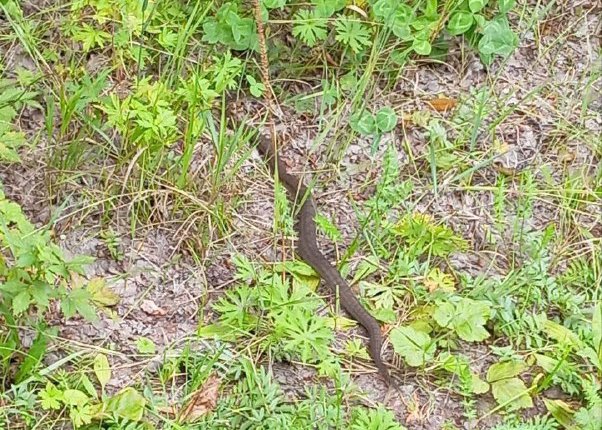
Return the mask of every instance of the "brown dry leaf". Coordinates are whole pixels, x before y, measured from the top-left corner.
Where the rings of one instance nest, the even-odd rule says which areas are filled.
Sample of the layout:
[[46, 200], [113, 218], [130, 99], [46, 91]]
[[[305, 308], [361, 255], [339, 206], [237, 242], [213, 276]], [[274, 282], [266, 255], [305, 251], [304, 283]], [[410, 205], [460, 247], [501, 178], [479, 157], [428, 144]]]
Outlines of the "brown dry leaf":
[[426, 102], [437, 112], [442, 112], [453, 109], [457, 104], [457, 100], [445, 97], [438, 98], [432, 99]]
[[407, 424], [414, 423], [420, 423], [424, 421], [425, 417], [422, 411], [422, 408], [420, 404], [420, 401], [416, 393], [413, 393], [413, 398], [407, 406], [409, 412], [406, 417]]
[[142, 311], [149, 315], [156, 316], [162, 316], [166, 315], [167, 311], [160, 307], [156, 305], [154, 301], [150, 300], [145, 300], [141, 303], [141, 307], [140, 305]]
[[217, 404], [219, 387], [221, 380], [216, 376], [212, 374], [205, 382], [200, 389], [193, 393], [187, 405], [181, 411], [178, 421], [180, 424], [187, 423], [192, 423], [208, 413], [214, 410]]
[[177, 416], [177, 411], [176, 407], [172, 406], [158, 406], [156, 410], [162, 414], [167, 415], [171, 417], [173, 417]]

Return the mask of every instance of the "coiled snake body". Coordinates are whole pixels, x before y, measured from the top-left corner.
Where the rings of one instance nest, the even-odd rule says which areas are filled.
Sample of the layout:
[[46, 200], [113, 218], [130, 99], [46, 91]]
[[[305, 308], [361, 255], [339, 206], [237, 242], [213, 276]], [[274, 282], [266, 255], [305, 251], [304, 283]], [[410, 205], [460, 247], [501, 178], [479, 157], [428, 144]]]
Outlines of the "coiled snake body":
[[258, 150], [264, 158], [273, 174], [277, 172], [278, 177], [288, 191], [289, 197], [293, 202], [300, 202], [301, 206], [297, 213], [295, 226], [298, 236], [296, 251], [298, 255], [318, 273], [328, 287], [334, 292], [338, 289], [341, 305], [351, 316], [365, 328], [369, 336], [369, 348], [370, 354], [379, 372], [387, 384], [391, 382], [389, 372], [381, 357], [382, 337], [379, 324], [375, 319], [360, 303], [348, 284], [342, 277], [339, 272], [325, 257], [317, 246], [315, 217], [316, 213], [315, 204], [311, 194], [299, 178], [287, 172], [285, 164], [277, 156], [275, 146], [271, 138], [261, 135], [259, 139]]

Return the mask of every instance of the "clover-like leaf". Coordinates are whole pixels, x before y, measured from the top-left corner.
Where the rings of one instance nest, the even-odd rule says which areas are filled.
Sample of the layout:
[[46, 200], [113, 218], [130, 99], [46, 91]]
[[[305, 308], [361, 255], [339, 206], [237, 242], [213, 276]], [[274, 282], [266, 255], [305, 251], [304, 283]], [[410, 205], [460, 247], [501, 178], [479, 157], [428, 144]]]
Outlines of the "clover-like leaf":
[[489, 0], [469, 0], [468, 3], [470, 11], [474, 13], [478, 12], [486, 6]]
[[384, 107], [378, 111], [375, 117], [375, 124], [378, 131], [383, 132], [388, 132], [394, 129], [397, 124], [398, 119], [396, 113], [392, 108], [388, 107]]
[[447, 29], [451, 35], [457, 36], [466, 32], [471, 28], [474, 22], [473, 14], [465, 11], [458, 11], [453, 14], [450, 18], [447, 25]]
[[363, 135], [372, 135], [377, 131], [376, 120], [374, 116], [369, 111], [365, 110], [358, 114], [352, 115], [350, 119], [350, 125], [353, 130]]

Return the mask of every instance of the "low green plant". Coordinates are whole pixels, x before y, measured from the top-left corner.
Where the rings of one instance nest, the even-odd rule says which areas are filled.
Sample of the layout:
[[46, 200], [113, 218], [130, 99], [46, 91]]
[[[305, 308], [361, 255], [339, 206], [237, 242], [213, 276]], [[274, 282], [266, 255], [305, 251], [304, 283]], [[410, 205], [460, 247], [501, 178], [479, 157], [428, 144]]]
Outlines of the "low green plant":
[[35, 107], [41, 106], [37, 100], [39, 93], [32, 89], [32, 84], [35, 82], [36, 78], [26, 71], [18, 70], [18, 79], [0, 79], [0, 162], [5, 163], [15, 163], [21, 161], [17, 150], [26, 143], [25, 135], [15, 126], [14, 121], [22, 108], [26, 106]]
[[83, 428], [90, 429], [99, 427], [91, 425], [94, 422], [107, 421], [111, 423], [128, 423], [128, 428], [148, 428], [146, 427], [134, 427], [144, 425], [144, 414], [147, 401], [138, 391], [131, 387], [125, 388], [111, 396], [106, 395], [105, 390], [106, 385], [112, 377], [112, 370], [108, 358], [103, 354], [97, 354], [91, 364], [96, 381], [100, 388], [100, 394], [93, 382], [84, 374], [77, 379], [72, 375], [60, 376], [53, 380], [47, 379], [44, 387], [37, 394], [39, 404], [43, 410], [57, 412], [66, 411], [75, 429]]
[[95, 299], [102, 295], [103, 290], [96, 288], [94, 283], [84, 284], [76, 274], [83, 274], [83, 267], [94, 260], [88, 257], [65, 258], [61, 249], [52, 240], [50, 230], [37, 230], [24, 215], [19, 205], [8, 200], [0, 190], [0, 317], [4, 323], [0, 332], [0, 367], [4, 368], [13, 357], [20, 355], [21, 341], [16, 329], [21, 325], [35, 329], [37, 336], [13, 377], [15, 382], [21, 382], [35, 373], [46, 353], [48, 343], [55, 334], [54, 330], [45, 328], [45, 318], [53, 303], [57, 303], [66, 319], [78, 314], [91, 321], [96, 319]]

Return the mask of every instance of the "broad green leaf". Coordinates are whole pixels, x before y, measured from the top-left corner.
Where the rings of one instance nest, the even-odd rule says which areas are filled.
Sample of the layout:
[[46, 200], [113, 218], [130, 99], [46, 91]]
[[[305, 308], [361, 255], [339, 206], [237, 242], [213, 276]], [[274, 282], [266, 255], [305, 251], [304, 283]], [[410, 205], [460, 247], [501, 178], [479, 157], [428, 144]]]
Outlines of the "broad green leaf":
[[270, 9], [283, 8], [286, 4], [287, 0], [262, 0], [261, 2], [263, 6], [264, 6], [268, 9]]
[[449, 327], [452, 320], [453, 320], [455, 313], [455, 307], [452, 303], [448, 302], [444, 302], [439, 304], [435, 310], [433, 314], [433, 319], [442, 327]]
[[575, 412], [570, 405], [563, 401], [558, 399], [551, 399], [543, 398], [543, 401], [548, 411], [556, 420], [561, 425], [568, 430], [578, 430], [579, 428], [576, 424], [573, 418]]
[[418, 331], [411, 327], [406, 326], [393, 329], [390, 335], [390, 340], [394, 348], [395, 352], [402, 356], [410, 366], [416, 367], [424, 365], [426, 362], [431, 361], [434, 356], [436, 349], [436, 342], [432, 340], [428, 334]]
[[392, 108], [388, 107], [384, 107], [378, 111], [375, 118], [376, 128], [382, 133], [388, 132], [394, 129], [397, 124], [398, 119], [396, 113]]
[[143, 354], [155, 354], [156, 352], [156, 347], [153, 341], [150, 339], [146, 337], [139, 337], [136, 341], [136, 345], [139, 352]]
[[424, 9], [424, 15], [430, 19], [436, 19], [438, 16], [438, 0], [427, 0]]
[[481, 341], [488, 337], [489, 333], [485, 330], [484, 326], [489, 318], [490, 314], [490, 307], [488, 303], [484, 301], [479, 301], [463, 298], [455, 304], [448, 302], [444, 302], [438, 305], [433, 314], [434, 319], [440, 326], [453, 329], [460, 338], [467, 341]]
[[361, 260], [358, 265], [355, 271], [355, 275], [351, 284], [355, 284], [357, 282], [363, 279], [376, 272], [379, 268], [379, 258], [373, 255], [369, 255], [369, 256]]
[[126, 419], [134, 421], [139, 421], [142, 419], [146, 402], [145, 398], [132, 387], [128, 387], [118, 393], [106, 402], [106, 411]]
[[515, 360], [510, 361], [506, 361], [494, 364], [489, 367], [487, 374], [487, 381], [491, 383], [505, 379], [514, 377], [518, 375], [525, 370], [527, 366], [523, 362]]
[[507, 406], [510, 410], [533, 407], [533, 401], [524, 382], [518, 378], [508, 378], [491, 383], [492, 393], [498, 404]]
[[545, 333], [551, 338], [557, 341], [558, 343], [578, 348], [582, 347], [582, 342], [577, 335], [567, 328], [555, 322], [550, 320], [546, 320], [544, 324]]
[[475, 394], [482, 394], [486, 393], [489, 389], [490, 388], [490, 384], [480, 378], [478, 374], [473, 373], [471, 374], [472, 380], [472, 392]]
[[557, 367], [558, 362], [556, 359], [540, 354], [534, 354], [536, 361], [537, 365], [543, 369], [548, 373], [553, 372], [556, 367]]
[[90, 379], [87, 375], [88, 374], [85, 374], [80, 377], [80, 381], [79, 381], [82, 387], [91, 399], [92, 398], [98, 398], [98, 394], [96, 390], [96, 388]]
[[452, 322], [458, 336], [462, 339], [468, 341], [481, 341], [489, 337], [489, 333], [485, 330], [484, 326], [489, 318], [490, 314], [490, 308], [487, 302], [481, 301], [475, 301], [468, 299], [462, 299], [457, 305], [457, 319]]
[[204, 338], [215, 338], [220, 339], [226, 341], [235, 341], [237, 337], [233, 330], [229, 326], [219, 323], [215, 323], [200, 327], [197, 331], [197, 336]]
[[105, 354], [99, 354], [95, 357], [93, 366], [95, 374], [103, 390], [108, 382], [111, 378], [111, 368], [108, 360]]
[[518, 37], [510, 28], [506, 19], [496, 19], [486, 24], [483, 30], [483, 36], [479, 42], [478, 47], [480, 54], [487, 56], [498, 55], [504, 57], [506, 57], [511, 54], [518, 45]]
[[312, 0], [315, 5], [315, 10], [318, 17], [324, 18], [328, 18], [332, 16], [335, 12], [340, 10], [346, 6], [346, 0]]
[[412, 44], [412, 48], [417, 54], [425, 56], [430, 54], [431, 52], [432, 47], [429, 41], [421, 39], [415, 39]]
[[83, 392], [79, 390], [73, 389], [68, 389], [63, 392], [63, 401], [66, 405], [71, 406], [75, 406], [80, 407], [84, 405], [89, 401], [89, 397]]
[[32, 296], [27, 290], [23, 290], [13, 298], [12, 305], [13, 313], [16, 317], [21, 314], [27, 310], [32, 302]]
[[369, 111], [365, 110], [359, 114], [352, 115], [350, 119], [350, 125], [353, 130], [363, 135], [373, 135], [376, 131], [376, 121], [374, 117]]
[[514, 6], [516, 2], [516, 0], [498, 0], [498, 7], [499, 11], [501, 14], [505, 14], [511, 10]]
[[478, 12], [486, 6], [488, 2], [488, 0], [470, 0], [468, 1], [469, 7], [469, 9], [474, 13]]
[[458, 11], [453, 14], [450, 18], [447, 25], [447, 29], [450, 34], [456, 36], [464, 33], [468, 31], [472, 26], [474, 22], [473, 14], [463, 11]]

